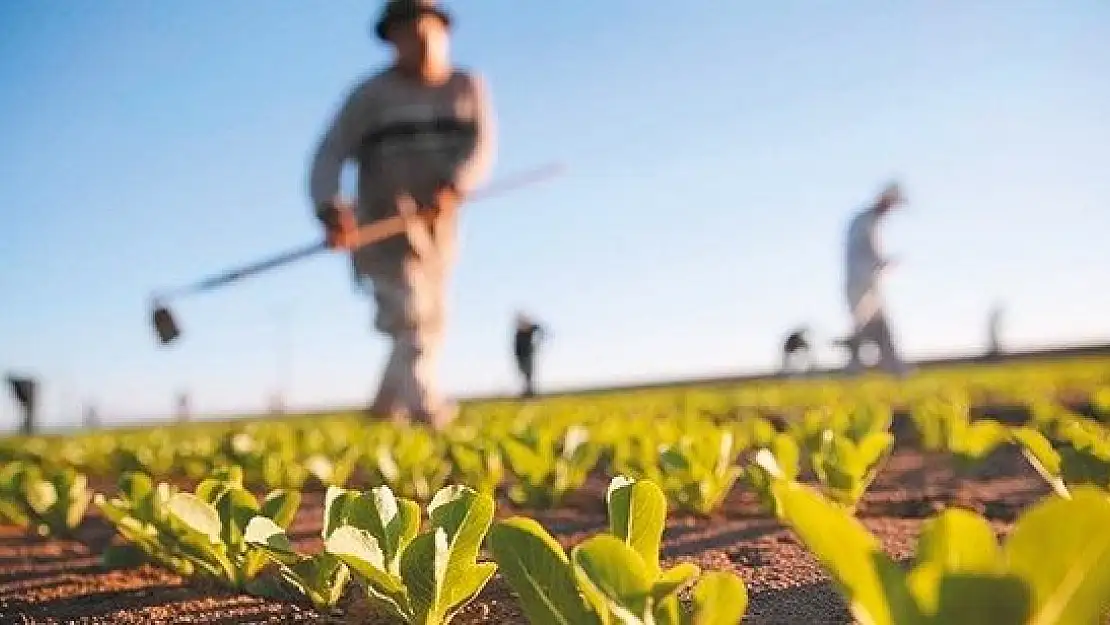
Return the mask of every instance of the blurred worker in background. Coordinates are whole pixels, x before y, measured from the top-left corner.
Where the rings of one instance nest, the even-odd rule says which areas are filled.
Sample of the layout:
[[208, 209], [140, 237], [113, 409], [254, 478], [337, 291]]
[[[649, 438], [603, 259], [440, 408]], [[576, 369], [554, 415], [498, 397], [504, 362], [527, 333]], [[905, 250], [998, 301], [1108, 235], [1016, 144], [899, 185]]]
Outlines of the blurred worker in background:
[[882, 276], [893, 262], [882, 255], [877, 228], [881, 221], [891, 210], [906, 203], [901, 188], [897, 183], [891, 183], [882, 192], [873, 204], [861, 211], [851, 221], [847, 233], [845, 291], [853, 323], [853, 332], [846, 344], [850, 352], [848, 371], [856, 372], [863, 368], [860, 353], [863, 344], [872, 343], [878, 350], [878, 366], [885, 371], [901, 376], [908, 372], [894, 344], [885, 314], [880, 285]]
[[176, 405], [176, 418], [178, 421], [183, 423], [189, 421], [191, 417], [191, 404], [190, 397], [188, 392], [180, 392], [177, 394]]
[[[492, 158], [494, 136], [491, 106], [481, 75], [453, 67], [448, 50], [452, 16], [431, 0], [390, 0], [375, 25], [375, 35], [394, 49], [394, 64], [359, 82], [348, 94], [321, 141], [311, 165], [310, 194], [331, 246], [350, 250], [358, 226], [400, 214], [406, 222], [406, 234], [352, 251], [352, 265], [359, 284], [372, 293], [376, 304], [375, 328], [392, 339], [392, 348], [377, 395], [368, 411], [372, 414], [444, 427], [454, 416], [456, 409], [439, 395], [436, 369], [443, 339], [447, 281], [453, 264], [457, 230], [457, 208], [484, 178]], [[338, 197], [342, 167], [351, 158], [359, 164], [357, 203], [352, 207]]]
[[23, 417], [20, 427], [20, 432], [25, 435], [33, 435], [37, 429], [40, 387], [39, 380], [33, 377], [9, 374], [6, 379], [10, 391], [13, 397], [19, 405], [23, 413]]
[[808, 339], [809, 331], [808, 327], [801, 327], [790, 333], [784, 342], [782, 358], [782, 374], [787, 375], [797, 372], [812, 370], [814, 366], [810, 344]]
[[996, 358], [1002, 355], [1002, 349], [1000, 335], [1001, 320], [1003, 315], [1003, 309], [1001, 305], [996, 305], [991, 311], [988, 323], [988, 357]]
[[535, 354], [538, 341], [544, 337], [544, 329], [523, 313], [517, 313], [516, 328], [514, 335], [514, 355], [518, 369], [523, 379], [522, 397], [529, 398], [535, 396], [534, 381], [534, 374]]

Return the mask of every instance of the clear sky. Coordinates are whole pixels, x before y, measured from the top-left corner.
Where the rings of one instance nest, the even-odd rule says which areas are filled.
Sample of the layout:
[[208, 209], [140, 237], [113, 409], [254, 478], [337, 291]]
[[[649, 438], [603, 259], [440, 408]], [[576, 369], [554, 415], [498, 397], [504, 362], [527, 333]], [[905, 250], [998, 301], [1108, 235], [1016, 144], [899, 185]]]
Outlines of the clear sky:
[[[513, 311], [526, 307], [550, 327], [552, 340], [541, 356], [541, 383], [558, 386], [762, 369], [776, 365], [783, 333], [806, 321], [823, 345], [849, 326], [840, 289], [845, 222], [890, 176], [900, 177], [913, 204], [888, 222], [883, 243], [900, 262], [888, 282], [889, 314], [909, 356], [981, 349], [992, 303], [1006, 304], [1003, 337], [1022, 346], [1110, 336], [1110, 4], [1103, 0], [962, 2], [861, 0], [848, 3], [627, 0], [548, 2], [473, 0], [451, 4], [457, 18], [455, 58], [487, 75], [497, 110], [501, 144], [493, 178], [560, 159], [570, 168], [558, 180], [467, 208], [443, 370], [445, 387], [459, 393], [516, 390], [509, 345]], [[366, 34], [378, 2], [285, 0], [165, 2], [44, 0], [0, 3], [0, 368], [31, 371], [44, 379], [44, 418], [49, 425], [75, 424], [82, 401], [93, 400], [108, 419], [169, 414], [178, 388], [191, 390], [194, 410], [258, 410], [282, 378], [294, 406], [368, 401], [385, 359], [386, 341], [370, 329], [372, 305], [352, 291], [346, 258], [323, 257], [176, 305], [184, 340], [169, 351], [156, 347], [146, 308], [148, 293], [312, 240], [319, 234], [306, 201], [306, 163], [326, 122], [352, 81], [388, 61], [388, 52]], [[0, 400], [0, 427], [11, 427], [16, 409]]]

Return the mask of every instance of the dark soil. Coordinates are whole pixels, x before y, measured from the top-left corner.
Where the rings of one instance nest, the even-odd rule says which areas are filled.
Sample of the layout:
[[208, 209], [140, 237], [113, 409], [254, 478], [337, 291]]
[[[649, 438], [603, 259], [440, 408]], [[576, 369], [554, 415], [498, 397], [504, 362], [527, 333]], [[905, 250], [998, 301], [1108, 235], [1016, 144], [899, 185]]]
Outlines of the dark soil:
[[[336, 615], [325, 616], [303, 606], [198, 587], [154, 566], [110, 571], [99, 566], [98, 554], [116, 539], [113, 530], [93, 510], [73, 540], [38, 540], [8, 528], [0, 531], [0, 623], [321, 623], [370, 622], [358, 601], [350, 598]], [[751, 598], [746, 623], [789, 624], [850, 623], [847, 610], [820, 567], [791, 533], [759, 510], [751, 493], [737, 487], [719, 513], [707, 519], [671, 512], [663, 549], [668, 564], [693, 561], [704, 569], [733, 570], [745, 580]], [[946, 506], [961, 505], [983, 512], [1004, 535], [1018, 513], [1049, 490], [1016, 452], [1000, 451], [973, 475], [955, 475], [948, 458], [900, 448], [885, 466], [859, 509], [859, 516], [895, 559], [911, 557], [922, 520]], [[516, 510], [503, 501], [498, 515], [530, 514], [568, 547], [605, 528], [604, 491], [607, 480], [598, 475], [556, 510], [531, 512]], [[504, 581], [498, 575], [455, 622], [512, 624], [524, 622]], [[319, 549], [323, 492], [308, 492], [289, 534], [301, 549]]]

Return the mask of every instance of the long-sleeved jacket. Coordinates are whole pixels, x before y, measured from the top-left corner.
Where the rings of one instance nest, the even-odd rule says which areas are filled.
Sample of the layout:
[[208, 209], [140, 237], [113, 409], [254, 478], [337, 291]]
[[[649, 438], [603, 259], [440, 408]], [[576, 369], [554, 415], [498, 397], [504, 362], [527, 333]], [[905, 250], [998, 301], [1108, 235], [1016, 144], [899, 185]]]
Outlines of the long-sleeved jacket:
[[[479, 75], [459, 69], [442, 85], [425, 85], [414, 82], [391, 68], [373, 75], [358, 83], [348, 94], [320, 142], [310, 167], [309, 186], [310, 197], [316, 209], [339, 196], [341, 172], [346, 162], [353, 159], [358, 164], [357, 217], [360, 225], [397, 214], [396, 199], [400, 193], [410, 194], [419, 204], [430, 203], [437, 188], [449, 182], [464, 193], [471, 191], [486, 177], [493, 157], [495, 136], [492, 108], [484, 81]], [[396, 263], [414, 253], [406, 237], [399, 236], [356, 250], [352, 256], [357, 273], [371, 273], [375, 265]], [[448, 231], [435, 233], [449, 245], [456, 235], [451, 224]]]
[[880, 247], [877, 226], [880, 215], [874, 208], [868, 208], [857, 214], [852, 220], [848, 228], [845, 263], [845, 286], [849, 299], [859, 298], [866, 292], [874, 290], [878, 285], [878, 278], [885, 263]]

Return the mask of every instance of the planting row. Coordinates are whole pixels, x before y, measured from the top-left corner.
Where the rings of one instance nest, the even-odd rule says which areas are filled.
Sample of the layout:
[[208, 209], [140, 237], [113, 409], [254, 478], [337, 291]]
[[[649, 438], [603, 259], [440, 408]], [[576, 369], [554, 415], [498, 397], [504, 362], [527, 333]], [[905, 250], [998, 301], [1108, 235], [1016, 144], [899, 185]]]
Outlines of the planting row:
[[[789, 480], [810, 473], [826, 497], [853, 512], [895, 446], [890, 410], [873, 404], [850, 408], [809, 410], [777, 428], [769, 420], [756, 416], [736, 421], [686, 415], [665, 420], [595, 421], [589, 425], [521, 414], [508, 431], [483, 430], [480, 437], [461, 428], [440, 436], [421, 428], [381, 425], [365, 427], [363, 436], [338, 449], [335, 461], [320, 453], [299, 459], [287, 444], [288, 427], [229, 433], [222, 452], [203, 461], [206, 476], [232, 467], [246, 486], [300, 490], [309, 478], [324, 485], [346, 487], [355, 482], [389, 486], [397, 495], [426, 503], [447, 483], [463, 484], [486, 496], [502, 493], [521, 508], [538, 509], [556, 506], [594, 471], [651, 481], [661, 488], [671, 506], [683, 512], [705, 515], [715, 512], [737, 484], [754, 492], [771, 511], [770, 480], [757, 466], [745, 462], [756, 450], [767, 449]], [[1110, 491], [1110, 427], [1058, 407], [1041, 409], [1027, 426], [1007, 426], [990, 419], [972, 420], [966, 398], [924, 401], [912, 414], [923, 447], [948, 454], [958, 472], [970, 471], [1003, 446], [1016, 445], [1054, 491], [1066, 498], [1072, 488], [1086, 485]], [[17, 459], [0, 467], [0, 521], [34, 529], [38, 534], [65, 533], [78, 525], [92, 496], [86, 475], [72, 467]], [[154, 472], [143, 466], [129, 466], [124, 473], [140, 472], [158, 479], [177, 477], [172, 464]], [[351, 480], [358, 468], [362, 479]]]
[[[667, 513], [667, 497], [654, 481], [615, 476], [606, 493], [609, 530], [585, 539], [567, 552], [537, 521], [520, 515], [495, 521], [495, 499], [470, 487], [452, 484], [437, 491], [423, 510], [417, 502], [396, 496], [387, 485], [360, 491], [329, 487], [320, 523], [322, 547], [309, 553], [296, 550], [286, 532], [299, 507], [299, 492], [278, 489], [259, 500], [243, 485], [241, 471], [232, 467], [186, 491], [136, 472], [121, 477], [117, 496], [96, 495], [95, 502], [126, 542], [105, 552], [104, 565], [117, 568], [151, 561], [194, 581], [265, 597], [310, 604], [323, 613], [343, 613], [357, 597], [372, 613], [398, 623], [433, 625], [449, 623], [500, 571], [530, 624], [739, 624], [748, 606], [744, 581], [728, 571], [704, 571], [689, 562], [666, 567], [659, 557]], [[773, 515], [792, 529], [829, 573], [857, 621], [878, 624], [989, 623], [997, 625], [1097, 623], [1110, 597], [1110, 493], [1088, 486], [1074, 487], [1065, 498], [1054, 492], [1021, 515], [1006, 543], [1000, 546], [988, 521], [970, 511], [946, 510], [925, 522], [914, 559], [907, 568], [893, 561], [848, 508], [786, 475], [769, 449], [761, 449], [747, 468], [765, 476]]]

